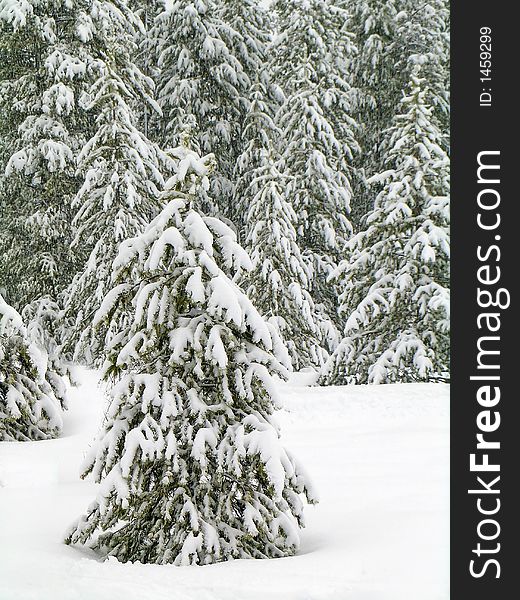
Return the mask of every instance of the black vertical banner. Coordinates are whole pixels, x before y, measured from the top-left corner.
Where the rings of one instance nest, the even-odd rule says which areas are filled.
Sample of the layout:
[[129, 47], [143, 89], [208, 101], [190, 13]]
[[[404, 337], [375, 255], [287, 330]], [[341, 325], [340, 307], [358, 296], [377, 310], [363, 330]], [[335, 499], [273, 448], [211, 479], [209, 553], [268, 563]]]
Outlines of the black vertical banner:
[[516, 491], [520, 482], [520, 384], [518, 300], [511, 286], [520, 270], [520, 223], [518, 219], [520, 192], [513, 182], [520, 177], [520, 124], [517, 95], [520, 52], [518, 45], [520, 34], [513, 12], [516, 3], [502, 1], [453, 0], [451, 37], [452, 57], [452, 176], [451, 193], [452, 227], [452, 309], [451, 474], [451, 597], [457, 600], [500, 600], [518, 596], [520, 572], [520, 492]]

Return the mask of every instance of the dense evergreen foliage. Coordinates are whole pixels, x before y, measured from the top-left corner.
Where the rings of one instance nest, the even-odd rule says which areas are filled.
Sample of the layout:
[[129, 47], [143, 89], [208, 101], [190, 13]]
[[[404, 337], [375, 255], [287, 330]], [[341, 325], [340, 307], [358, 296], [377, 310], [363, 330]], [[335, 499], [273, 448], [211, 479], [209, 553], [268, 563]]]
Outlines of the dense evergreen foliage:
[[18, 308], [40, 296], [49, 295], [55, 299], [71, 279], [80, 261], [70, 245], [73, 235], [71, 200], [80, 184], [75, 167], [76, 158], [92, 127], [84, 112], [84, 94], [100, 74], [100, 65], [90, 52], [93, 42], [92, 21], [87, 3], [80, 0], [3, 0], [0, 4], [0, 42], [2, 53], [0, 73], [0, 275], [8, 300]]
[[350, 54], [351, 37], [346, 30], [348, 24], [346, 11], [325, 0], [292, 0], [274, 3], [279, 12], [280, 33], [275, 44], [275, 57], [273, 69], [286, 97], [277, 115], [283, 147], [282, 166], [288, 182], [285, 193], [298, 216], [298, 242], [309, 263], [312, 273], [311, 290], [315, 299], [332, 319], [336, 311], [336, 296], [334, 288], [326, 283], [327, 277], [338, 263], [344, 245], [353, 230], [349, 218], [351, 199], [350, 171], [349, 164], [358, 148], [355, 135], [356, 125], [350, 114], [351, 88], [340, 62]]
[[163, 115], [161, 121], [162, 143], [175, 147], [182, 141], [180, 137], [187, 127], [192, 131], [191, 146], [202, 154], [215, 153], [216, 165], [211, 177], [211, 193], [204, 196], [201, 206], [205, 211], [226, 216], [232, 213], [232, 202], [234, 183], [233, 173], [240, 147], [241, 124], [248, 107], [251, 84], [264, 59], [266, 44], [269, 38], [268, 20], [261, 6], [249, 1], [217, 0], [176, 0], [158, 16], [152, 35], [157, 42], [158, 96]]
[[110, 398], [103, 423], [82, 471], [101, 484], [97, 498], [67, 534], [68, 543], [89, 545], [105, 556], [156, 563], [205, 564], [233, 558], [283, 557], [297, 552], [305, 495], [311, 503], [317, 499], [301, 466], [281, 444], [273, 414], [278, 405], [276, 384], [293, 370], [316, 369], [319, 384], [379, 383], [449, 379], [449, 5], [445, 0], [276, 0], [268, 4], [243, 0], [0, 0], [0, 438], [3, 442], [55, 438], [61, 431], [61, 412], [66, 406], [64, 375], [71, 377], [75, 363], [101, 368]]
[[55, 394], [56, 387], [63, 391], [63, 386], [58, 384], [59, 376], [48, 372], [47, 356], [31, 341], [20, 315], [0, 297], [0, 441], [18, 441], [41, 440], [57, 437], [61, 431], [62, 423], [60, 400]]
[[264, 86], [259, 83], [253, 97], [248, 115], [245, 122], [244, 134], [248, 142], [239, 160], [240, 174], [237, 186], [237, 204], [244, 217], [244, 244], [252, 259], [253, 268], [244, 281], [244, 287], [264, 316], [274, 323], [288, 347], [294, 368], [298, 369], [312, 364], [319, 365], [323, 357], [323, 350], [320, 345], [320, 329], [316, 317], [315, 305], [309, 292], [311, 272], [298, 244], [297, 228], [298, 222], [296, 211], [285, 195], [289, 179], [283, 174], [277, 143], [282, 134], [272, 118]]
[[376, 383], [425, 380], [448, 377], [449, 367], [449, 160], [443, 148], [443, 137], [436, 125], [432, 108], [428, 101], [430, 94], [418, 68], [412, 75], [407, 95], [401, 100], [401, 113], [395, 117], [393, 126], [387, 132], [385, 142], [387, 155], [386, 169], [372, 180], [383, 187], [376, 198], [375, 207], [366, 217], [367, 227], [349, 241], [347, 249], [349, 259], [342, 262], [333, 275], [342, 281], [341, 311], [347, 318], [343, 340], [328, 363], [326, 378], [331, 383]]
[[140, 232], [159, 209], [159, 190], [163, 184], [161, 170], [168, 162], [166, 156], [136, 128], [137, 120], [131, 108], [132, 91], [127, 82], [114, 72], [112, 65], [106, 65], [105, 72], [92, 89], [92, 99], [89, 107], [96, 115], [96, 133], [85, 145], [78, 158], [79, 171], [84, 175], [84, 182], [73, 201], [73, 205], [77, 212], [73, 222], [77, 231], [71, 247], [85, 246], [93, 248], [83, 269], [76, 276], [67, 290], [65, 317], [71, 324], [70, 339], [67, 343], [76, 342], [76, 356], [85, 358], [88, 363], [95, 362], [102, 352], [103, 340], [96, 337], [91, 328], [92, 317], [103, 300], [109, 288], [112, 263], [117, 253], [118, 244], [128, 237]]

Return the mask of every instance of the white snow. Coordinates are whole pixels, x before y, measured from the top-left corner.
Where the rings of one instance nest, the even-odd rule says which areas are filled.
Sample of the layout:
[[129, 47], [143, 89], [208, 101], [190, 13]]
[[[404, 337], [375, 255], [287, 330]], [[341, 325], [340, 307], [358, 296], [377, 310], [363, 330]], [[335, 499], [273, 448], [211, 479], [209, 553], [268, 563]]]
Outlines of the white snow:
[[449, 596], [449, 502], [448, 469], [449, 462], [448, 387], [440, 384], [410, 384], [320, 388], [304, 387], [313, 380], [310, 372], [295, 375], [291, 384], [278, 384], [284, 409], [278, 413], [284, 444], [305, 466], [319, 491], [320, 505], [305, 508], [307, 526], [301, 533], [302, 546], [297, 556], [286, 559], [235, 561], [209, 566], [179, 567], [119, 563], [114, 559], [99, 563], [93, 553], [64, 545], [61, 541], [69, 524], [83, 512], [94, 498], [97, 485], [79, 479], [79, 468], [106, 407], [95, 372], [80, 371], [81, 387], [70, 390], [70, 409], [65, 416], [63, 435], [59, 440], [17, 443], [0, 443], [0, 600], [217, 600], [447, 600]]
[[13, 330], [20, 330], [23, 326], [22, 318], [16, 310], [6, 303], [2, 296], [0, 294], [0, 335], [9, 335]]

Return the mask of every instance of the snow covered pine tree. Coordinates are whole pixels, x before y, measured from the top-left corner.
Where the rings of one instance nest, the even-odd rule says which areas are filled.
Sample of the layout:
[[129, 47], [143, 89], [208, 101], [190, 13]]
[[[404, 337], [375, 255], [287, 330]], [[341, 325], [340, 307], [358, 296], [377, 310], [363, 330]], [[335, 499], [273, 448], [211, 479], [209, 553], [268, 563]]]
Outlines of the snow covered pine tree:
[[[150, 82], [131, 61], [131, 52], [134, 47], [131, 34], [143, 24], [124, 4], [119, 9], [100, 14], [97, 26], [111, 54], [103, 60], [102, 73], [90, 90], [90, 101], [85, 108], [96, 122], [96, 131], [84, 146], [78, 158], [78, 171], [83, 177], [83, 183], [73, 201], [73, 206], [77, 211], [74, 220], [76, 231], [72, 246], [92, 249], [84, 266], [74, 278], [66, 293], [65, 317], [71, 332], [65, 346], [70, 353], [75, 348], [75, 358], [96, 365], [102, 357], [104, 341], [100, 332], [95, 333], [91, 326], [92, 319], [109, 289], [112, 265], [120, 242], [139, 233], [159, 211], [159, 190], [165, 184], [161, 172], [168, 169], [170, 160], [138, 130], [138, 119], [132, 107], [137, 104], [148, 104], [151, 111], [156, 106], [151, 96]], [[104, 53], [99, 51], [100, 63]]]
[[449, 154], [450, 108], [450, 71], [449, 67], [450, 53], [450, 33], [449, 29], [450, 15], [449, 0], [429, 0], [419, 8], [414, 0], [400, 0], [400, 12], [397, 19], [396, 40], [390, 45], [389, 54], [394, 57], [395, 70], [403, 74], [408, 79], [410, 74], [417, 65], [421, 67], [421, 76], [427, 80], [429, 96], [428, 101], [431, 105], [433, 110], [433, 116], [437, 121], [444, 138], [444, 147]]
[[[389, 127], [399, 101], [401, 92], [407, 81], [407, 76], [400, 65], [401, 71], [397, 70], [396, 55], [390, 51], [396, 48], [397, 30], [399, 9], [396, 5], [396, 0], [340, 0], [340, 4], [350, 13], [349, 26], [352, 30], [357, 51], [352, 58], [350, 65], [353, 86], [356, 98], [354, 105], [353, 115], [359, 127], [357, 137], [362, 150], [353, 157], [356, 173], [353, 182], [352, 222], [357, 228], [362, 224], [363, 218], [374, 207], [374, 194], [367, 182], [368, 178], [382, 170], [384, 159], [380, 150], [382, 132]], [[399, 60], [403, 54], [403, 47], [399, 47], [396, 52]]]
[[393, 127], [388, 130], [386, 141], [388, 170], [373, 178], [374, 183], [383, 184], [374, 209], [367, 215], [367, 229], [359, 233], [349, 241], [347, 249], [350, 258], [340, 264], [334, 275], [344, 287], [341, 310], [347, 317], [344, 338], [328, 363], [323, 381], [327, 383], [384, 383], [444, 379], [449, 374], [449, 160], [443, 148], [443, 137], [432, 118], [432, 107], [426, 103], [430, 95], [418, 68], [412, 74], [408, 93], [401, 101], [401, 114], [395, 118]]
[[158, 149], [135, 128], [133, 115], [128, 103], [130, 95], [122, 80], [109, 69], [93, 88], [94, 98], [91, 105], [99, 111], [97, 132], [84, 148], [80, 156], [80, 167], [85, 174], [85, 181], [74, 202], [78, 210], [75, 220], [78, 228], [74, 244], [95, 245], [83, 270], [76, 275], [67, 292], [66, 318], [76, 317], [71, 329], [76, 345], [76, 357], [85, 357], [88, 363], [96, 362], [102, 351], [103, 340], [98, 339], [91, 326], [91, 322], [109, 287], [112, 263], [117, 253], [118, 244], [127, 237], [137, 234], [159, 210], [158, 189], [162, 184], [162, 178], [159, 168]]
[[282, 134], [273, 122], [264, 85], [258, 82], [252, 96], [249, 112], [244, 124], [243, 133], [248, 142], [238, 161], [239, 177], [236, 188], [236, 203], [245, 218], [244, 228], [244, 244], [252, 259], [253, 267], [241, 283], [263, 316], [276, 326], [289, 351], [294, 369], [320, 364], [321, 357], [320, 332], [319, 324], [315, 321], [315, 305], [309, 293], [310, 270], [297, 243], [296, 229], [298, 221], [296, 212], [285, 196], [285, 192], [288, 182], [281, 170], [280, 159], [275, 147]]
[[360, 126], [358, 136], [362, 151], [355, 156], [356, 176], [353, 182], [352, 220], [355, 225], [363, 226], [364, 218], [374, 205], [374, 188], [367, 183], [367, 179], [384, 170], [386, 157], [382, 142], [386, 131], [392, 124], [403, 90], [409, 82], [411, 73], [416, 65], [421, 65], [423, 77], [427, 78], [432, 107], [444, 138], [443, 149], [449, 150], [449, 0], [429, 0], [420, 5], [414, 0], [341, 0], [341, 5], [351, 12], [349, 24], [354, 34], [357, 51], [351, 62], [352, 79], [357, 99], [353, 115]]
[[179, 137], [188, 125], [196, 132], [192, 144], [193, 149], [203, 154], [214, 153], [217, 163], [210, 178], [211, 184], [210, 196], [206, 194], [199, 204], [207, 214], [229, 215], [233, 191], [233, 170], [239, 151], [240, 125], [247, 109], [250, 80], [241, 61], [251, 60], [252, 49], [244, 46], [250, 38], [243, 38], [224, 18], [230, 16], [229, 10], [224, 10], [224, 0], [176, 0], [158, 16], [152, 35], [158, 42], [160, 76], [158, 83], [158, 100], [163, 113], [163, 145], [176, 146], [180, 144]]
[[355, 124], [350, 116], [351, 89], [342, 69], [338, 68], [338, 61], [350, 53], [350, 36], [346, 29], [348, 14], [328, 0], [280, 0], [274, 4], [280, 15], [280, 33], [275, 42], [274, 78], [285, 91], [286, 100], [278, 111], [276, 122], [282, 132], [283, 147], [281, 167], [288, 181], [285, 191], [286, 198], [298, 215], [298, 243], [311, 268], [310, 291], [316, 305], [315, 318], [319, 320], [323, 329], [322, 346], [330, 351], [337, 343], [336, 335], [337, 292], [327, 278], [339, 262], [345, 243], [353, 231], [349, 219], [351, 192], [349, 163], [357, 149], [355, 134]]
[[82, 102], [83, 94], [99, 74], [98, 65], [89, 52], [90, 17], [86, 13], [86, 3], [78, 0], [0, 0], [0, 47], [2, 58], [0, 66], [0, 282], [6, 289], [9, 302], [20, 310], [25, 304], [45, 295], [57, 300], [59, 294], [71, 280], [82, 257], [71, 251], [70, 242], [73, 236], [71, 200], [81, 183], [76, 175], [76, 157], [87, 137], [92, 124], [86, 117]]
[[0, 297], [0, 441], [24, 441], [48, 439], [57, 437], [61, 431], [62, 421], [60, 402], [55, 396], [53, 390], [46, 377], [48, 367], [46, 358], [29, 339], [20, 315]]
[[[220, 12], [222, 19], [234, 33], [230, 38], [233, 48], [233, 52], [240, 62], [249, 81], [248, 90], [240, 102], [240, 113], [237, 125], [237, 138], [234, 143], [235, 149], [233, 160], [233, 197], [225, 216], [230, 219], [237, 231], [241, 234], [248, 207], [242, 196], [241, 190], [236, 189], [239, 185], [238, 178], [243, 184], [247, 179], [247, 173], [256, 167], [255, 150], [257, 130], [246, 124], [247, 115], [257, 111], [258, 106], [261, 105], [261, 109], [269, 107], [268, 113], [274, 114], [274, 106], [278, 107], [283, 95], [270, 81], [270, 51], [275, 24], [273, 11], [268, 10], [255, 0], [220, 0]], [[255, 107], [250, 106], [255, 102]]]
[[105, 555], [116, 556], [119, 560], [154, 563], [205, 564], [229, 559], [279, 557], [294, 553], [299, 544], [298, 525], [303, 525], [303, 504], [299, 494], [305, 493], [311, 503], [316, 499], [301, 467], [281, 445], [271, 416], [277, 399], [270, 373], [285, 374], [279, 359], [288, 360], [274, 329], [265, 322], [248, 299], [217, 264], [222, 261], [239, 268], [249, 262], [231, 230], [216, 218], [203, 217], [190, 207], [198, 185], [193, 181], [205, 173], [207, 167], [190, 152], [180, 164], [178, 174], [169, 180], [163, 198], [165, 207], [142, 234], [123, 243], [114, 265], [114, 285], [96, 316], [96, 322], [119, 320], [120, 313], [130, 314], [126, 327], [112, 337], [104, 367], [104, 378], [115, 381], [105, 423], [87, 459], [84, 473], [101, 482], [100, 495], [68, 533], [67, 543], [87, 543]]

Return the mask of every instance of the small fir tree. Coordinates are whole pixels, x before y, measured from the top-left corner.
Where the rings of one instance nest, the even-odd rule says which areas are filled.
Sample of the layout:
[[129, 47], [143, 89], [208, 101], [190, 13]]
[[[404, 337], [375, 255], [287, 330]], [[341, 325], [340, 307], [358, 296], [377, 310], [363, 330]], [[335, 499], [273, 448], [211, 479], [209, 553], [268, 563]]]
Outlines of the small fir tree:
[[22, 312], [22, 319], [26, 326], [28, 335], [42, 354], [46, 356], [48, 367], [46, 371], [46, 378], [54, 393], [55, 397], [59, 399], [62, 408], [67, 408], [67, 400], [66, 389], [63, 378], [67, 376], [71, 383], [76, 383], [74, 376], [74, 370], [72, 365], [64, 359], [61, 349], [64, 333], [63, 311], [58, 303], [48, 297], [42, 297], [26, 305]]
[[190, 206], [196, 190], [187, 191], [185, 174], [204, 172], [204, 166], [190, 158], [167, 186], [163, 197], [165, 208], [142, 235], [124, 242], [114, 265], [114, 286], [95, 318], [120, 323], [119, 314], [131, 312], [125, 329], [114, 335], [108, 349], [103, 375], [114, 382], [105, 423], [88, 457], [84, 472], [102, 483], [98, 497], [68, 534], [67, 543], [89, 543], [105, 555], [116, 556], [119, 560], [178, 564], [206, 564], [232, 558], [279, 557], [294, 553], [298, 545], [298, 526], [303, 524], [301, 492], [314, 501], [308, 482], [293, 457], [280, 446], [279, 435], [271, 419], [276, 395], [271, 374], [285, 372], [278, 358], [287, 358], [273, 328], [264, 321], [249, 300], [218, 266], [219, 259], [243, 265], [244, 258], [231, 231], [220, 221], [203, 217]]
[[30, 339], [24, 326], [20, 315], [0, 297], [0, 441], [27, 441], [48, 439], [58, 437], [62, 427], [62, 420], [60, 402], [56, 397], [53, 388], [49, 381], [56, 383], [56, 375], [49, 377], [46, 357]]

